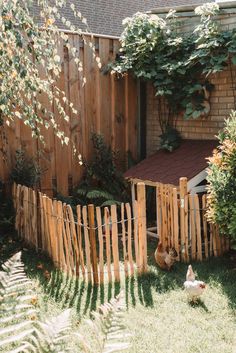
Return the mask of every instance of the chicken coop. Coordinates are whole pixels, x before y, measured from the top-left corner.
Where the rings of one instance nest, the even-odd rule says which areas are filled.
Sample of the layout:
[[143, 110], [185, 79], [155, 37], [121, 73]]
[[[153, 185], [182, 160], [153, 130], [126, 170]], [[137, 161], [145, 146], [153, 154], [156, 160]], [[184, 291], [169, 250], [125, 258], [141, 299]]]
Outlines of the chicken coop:
[[[174, 246], [179, 255], [179, 259], [186, 261], [192, 260], [200, 260], [213, 256], [219, 256], [229, 248], [229, 240], [220, 237], [218, 227], [207, 222], [206, 213], [207, 157], [211, 155], [213, 150], [217, 145], [217, 140], [184, 140], [179, 148], [170, 153], [163, 150], [158, 151], [135, 166], [129, 169], [125, 174], [125, 178], [131, 183], [132, 201], [134, 203], [136, 199], [136, 187], [137, 183], [142, 182], [147, 186], [155, 189], [155, 204], [156, 210], [155, 225], [147, 228], [147, 235], [159, 239], [165, 246]], [[151, 211], [147, 209], [147, 213]]]

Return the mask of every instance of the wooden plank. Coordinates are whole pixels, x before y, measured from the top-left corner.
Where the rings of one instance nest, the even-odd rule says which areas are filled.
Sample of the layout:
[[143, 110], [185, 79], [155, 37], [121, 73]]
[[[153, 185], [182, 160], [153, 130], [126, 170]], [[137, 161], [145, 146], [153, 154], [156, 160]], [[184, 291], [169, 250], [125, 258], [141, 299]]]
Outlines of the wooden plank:
[[202, 260], [202, 247], [201, 230], [200, 213], [199, 198], [197, 194], [195, 194], [194, 197], [195, 215], [196, 232], [197, 242], [197, 260], [203, 261]]
[[114, 273], [115, 281], [119, 282], [120, 280], [120, 273], [119, 256], [118, 239], [118, 235], [117, 216], [117, 212], [116, 205], [111, 205], [111, 211], [112, 229], [112, 249], [113, 257]]
[[91, 49], [89, 45], [90, 40], [94, 45], [94, 38], [92, 41], [90, 37], [86, 37], [87, 39], [85, 44], [84, 42], [84, 74], [86, 79], [86, 83], [84, 87], [85, 105], [85, 134], [83, 143], [87, 143], [86, 153], [85, 157], [88, 161], [92, 158], [93, 152], [93, 147], [91, 142], [91, 138], [92, 134], [96, 132], [96, 83], [95, 64]]
[[33, 213], [32, 222], [33, 228], [32, 228], [34, 237], [35, 249], [37, 253], [38, 251], [38, 243], [39, 245], [38, 238], [39, 234], [38, 227], [38, 219], [37, 214], [38, 216], [37, 203], [37, 195], [35, 191], [33, 189], [32, 194], [32, 200], [33, 206], [32, 204], [33, 209]]
[[56, 201], [57, 217], [57, 233], [58, 251], [59, 267], [63, 270], [65, 271], [67, 268], [66, 263], [64, 250], [63, 231], [64, 222], [63, 221], [63, 209], [62, 202], [60, 201]]
[[96, 251], [96, 237], [95, 224], [94, 209], [94, 205], [90, 204], [88, 205], [88, 209], [89, 229], [89, 235], [91, 250], [91, 259], [93, 271], [93, 277], [95, 286], [96, 285], [99, 283], [98, 272], [97, 249]]
[[[57, 138], [55, 138], [55, 166], [57, 189], [58, 192], [65, 196], [68, 195], [68, 180], [70, 165], [71, 157], [70, 159], [71, 153], [70, 146], [62, 145], [60, 140]], [[68, 83], [68, 63], [67, 50], [65, 50], [63, 40], [59, 40], [57, 50], [59, 55], [61, 59], [61, 74], [57, 80], [56, 85], [61, 91], [65, 92], [66, 86]], [[65, 120], [61, 118], [54, 99], [54, 113], [56, 122], [59, 126], [60, 130], [65, 132], [65, 135], [70, 137], [69, 130], [69, 124]], [[61, 104], [66, 112], [66, 104], [60, 99]]]
[[207, 260], [209, 257], [209, 247], [208, 240], [207, 227], [206, 210], [206, 195], [204, 194], [202, 198], [202, 210], [203, 228], [203, 234], [204, 242], [205, 256]]
[[46, 203], [46, 212], [48, 228], [48, 236], [50, 247], [50, 256], [52, 259], [55, 266], [56, 264], [57, 259], [56, 254], [56, 243], [54, 238], [53, 223], [54, 221], [53, 216], [52, 205], [52, 201], [50, 198], [46, 197], [45, 199]]
[[146, 223], [146, 201], [145, 188], [145, 184], [143, 183], [138, 183], [137, 186], [137, 193], [138, 211], [139, 221], [138, 225], [139, 235], [139, 243], [140, 265], [143, 272], [147, 272], [147, 244]]
[[173, 188], [169, 187], [169, 196], [170, 200], [169, 198], [170, 210], [170, 223], [171, 227], [170, 228], [171, 231], [170, 244], [171, 247], [174, 247], [174, 211], [173, 206], [174, 208], [173, 203]]
[[127, 221], [128, 227], [127, 225], [128, 241], [128, 258], [130, 266], [130, 271], [132, 277], [134, 274], [133, 253], [132, 255], [132, 230], [131, 211], [130, 204], [128, 203], [125, 204], [126, 209]]
[[213, 250], [213, 254], [216, 258], [218, 255], [217, 247], [216, 238], [216, 226], [217, 225], [213, 224], [212, 230], [212, 234]]
[[110, 220], [109, 209], [106, 207], [105, 206], [104, 213], [104, 221], [105, 227], [106, 245], [106, 255], [107, 263], [108, 281], [112, 283], [111, 263], [111, 252], [110, 235]]
[[81, 206], [79, 205], [78, 204], [76, 209], [77, 211], [77, 234], [78, 238], [79, 254], [80, 261], [82, 273], [84, 279], [85, 281], [85, 269], [84, 256], [82, 242], [82, 237], [81, 220]]
[[65, 226], [65, 243], [64, 245], [67, 249], [67, 255], [69, 258], [67, 263], [69, 266], [69, 270], [72, 274], [73, 276], [75, 273], [75, 264], [73, 251], [72, 244], [72, 239], [71, 235], [70, 222], [67, 209], [67, 206], [64, 202], [63, 207], [63, 215]]
[[103, 284], [104, 282], [104, 244], [103, 240], [102, 223], [101, 209], [100, 207], [96, 207], [96, 217], [98, 230], [99, 248], [99, 263], [100, 283]]
[[24, 186], [23, 189], [23, 213], [24, 217], [23, 230], [23, 237], [24, 241], [29, 244], [29, 236], [28, 219], [28, 210], [29, 206], [28, 201], [28, 188]]
[[210, 258], [213, 254], [213, 228], [214, 226], [211, 222], [210, 224], [210, 237], [209, 250]]
[[[106, 143], [114, 147], [114, 126], [113, 122], [114, 118], [114, 89], [113, 84], [114, 76], [109, 73], [105, 75], [101, 71], [100, 76], [100, 113], [101, 119], [100, 126], [100, 130], [104, 137]], [[109, 39], [105, 38], [99, 38], [99, 58], [100, 56], [102, 66], [106, 65], [110, 58], [111, 58], [110, 47]]]
[[138, 159], [138, 147], [137, 149], [138, 143], [138, 136], [137, 132], [138, 122], [137, 124], [138, 118], [138, 89], [137, 80], [130, 74], [128, 74], [128, 103], [129, 101], [128, 108], [128, 123], [129, 121], [128, 128], [128, 149], [133, 159], [136, 160]]
[[186, 232], [187, 215], [186, 214], [187, 207], [186, 203], [187, 187], [187, 178], [183, 177], [184, 178], [180, 178], [179, 184], [180, 192], [180, 224], [181, 244], [181, 257], [186, 263], [188, 256], [188, 250], [186, 242], [188, 235]]
[[220, 226], [216, 225], [216, 236], [217, 242], [218, 256], [222, 256], [223, 252], [223, 248], [222, 243], [223, 243], [222, 241], [222, 237], [220, 236], [219, 227]]
[[46, 240], [45, 231], [46, 233], [45, 226], [44, 208], [43, 205], [43, 194], [41, 193], [39, 193], [39, 200], [40, 216], [40, 220], [41, 238], [41, 244], [43, 252], [45, 252], [47, 251]]
[[133, 204], [133, 208], [134, 228], [134, 238], [135, 256], [135, 261], [138, 268], [140, 267], [139, 248], [138, 228], [138, 204], [136, 200], [135, 200]]
[[91, 257], [90, 244], [88, 230], [87, 211], [87, 207], [85, 206], [84, 205], [82, 209], [83, 225], [84, 234], [85, 246], [86, 262], [87, 270], [87, 274], [88, 282], [92, 282], [92, 276]]
[[180, 258], [180, 254], [179, 237], [179, 214], [178, 201], [177, 190], [175, 187], [173, 190], [173, 209], [174, 227], [174, 247], [176, 250], [178, 254], [178, 258]]
[[[76, 149], [76, 153], [71, 153], [71, 160], [72, 166], [71, 170], [72, 180], [72, 185], [75, 186], [79, 183], [83, 175], [83, 168], [79, 165], [78, 154], [83, 153], [82, 146], [82, 119], [84, 119], [83, 111], [82, 106], [83, 105], [82, 98], [82, 93], [83, 89], [81, 85], [80, 78], [80, 74], [78, 70], [78, 66], [73, 59], [71, 52], [69, 52], [68, 73], [68, 78], [69, 82], [68, 86], [68, 95], [71, 103], [73, 103], [73, 107], [77, 110], [77, 114], [72, 113], [74, 112], [70, 108], [70, 137], [72, 145], [74, 145]], [[69, 34], [69, 43], [76, 51], [76, 56], [79, 58], [81, 54], [80, 45], [80, 36], [73, 34]]]
[[74, 256], [75, 270], [76, 276], [79, 277], [79, 264], [80, 266], [79, 259], [79, 248], [77, 239], [77, 235], [76, 230], [74, 217], [72, 209], [70, 205], [67, 205], [67, 210], [70, 224], [71, 234], [71, 239]]
[[162, 241], [162, 219], [161, 196], [161, 185], [159, 184], [160, 185], [156, 186], [156, 210], [157, 228], [157, 233], [159, 237], [159, 240]]
[[126, 243], [126, 235], [125, 218], [124, 205], [122, 202], [121, 207], [121, 216], [122, 234], [123, 252], [124, 261], [124, 265], [125, 275], [128, 276], [128, 266], [127, 261], [128, 257]]
[[191, 257], [192, 260], [196, 260], [197, 256], [196, 237], [196, 230], [195, 221], [196, 221], [195, 217], [194, 196], [190, 194], [189, 197], [189, 203], [190, 221], [190, 231]]

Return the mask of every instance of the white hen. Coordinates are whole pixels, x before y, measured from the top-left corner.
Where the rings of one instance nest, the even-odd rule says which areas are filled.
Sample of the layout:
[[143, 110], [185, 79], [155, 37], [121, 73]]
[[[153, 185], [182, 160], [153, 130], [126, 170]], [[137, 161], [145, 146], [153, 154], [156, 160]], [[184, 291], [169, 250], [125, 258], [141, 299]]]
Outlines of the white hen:
[[203, 292], [206, 287], [206, 284], [202, 281], [195, 280], [195, 275], [192, 269], [192, 267], [193, 266], [189, 265], [188, 270], [186, 276], [186, 280], [184, 283], [185, 290], [187, 291], [190, 301], [194, 301], [193, 302], [197, 301], [200, 296]]

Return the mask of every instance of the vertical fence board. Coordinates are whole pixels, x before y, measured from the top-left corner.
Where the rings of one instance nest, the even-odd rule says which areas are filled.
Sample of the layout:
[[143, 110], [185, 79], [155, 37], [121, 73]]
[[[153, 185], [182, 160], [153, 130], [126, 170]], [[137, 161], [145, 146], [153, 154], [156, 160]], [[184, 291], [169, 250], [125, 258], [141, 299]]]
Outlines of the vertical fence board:
[[133, 208], [134, 228], [134, 238], [135, 256], [135, 261], [138, 268], [140, 267], [139, 258], [139, 246], [138, 229], [138, 204], [136, 200], [134, 200], [133, 205], [132, 204]]
[[139, 219], [138, 220], [139, 224], [138, 228], [139, 232], [139, 250], [141, 261], [140, 259], [140, 264], [142, 271], [146, 272], [147, 270], [147, 243], [146, 222], [146, 203], [145, 184], [143, 183], [138, 183], [137, 186], [137, 193], [138, 211], [138, 215]]
[[88, 281], [91, 282], [92, 282], [92, 277], [91, 258], [90, 245], [88, 231], [87, 211], [87, 206], [83, 206], [82, 211], [83, 221], [83, 225], [85, 244], [86, 261], [87, 271]]
[[70, 225], [70, 221], [68, 216], [67, 205], [65, 204], [63, 204], [63, 213], [65, 221], [65, 238], [66, 242], [65, 245], [68, 250], [69, 262], [69, 269], [73, 276], [75, 273], [75, 267], [73, 250], [72, 246], [72, 242]]
[[197, 260], [202, 260], [202, 247], [201, 230], [200, 213], [199, 197], [196, 193], [194, 196], [195, 215], [196, 228], [197, 242]]
[[109, 209], [106, 207], [105, 206], [104, 213], [104, 220], [105, 228], [106, 246], [106, 255], [107, 265], [108, 279], [110, 283], [112, 281], [111, 264], [111, 252], [110, 235], [110, 218]]
[[202, 200], [202, 211], [203, 229], [203, 236], [204, 242], [205, 256], [208, 260], [209, 254], [209, 246], [208, 242], [207, 227], [206, 210], [206, 195], [203, 195]]
[[121, 216], [122, 234], [123, 252], [124, 262], [124, 266], [125, 274], [127, 277], [128, 273], [127, 254], [126, 240], [126, 236], [125, 219], [124, 209], [124, 205], [122, 202], [121, 207]]
[[89, 229], [89, 237], [91, 248], [91, 259], [92, 263], [93, 273], [94, 284], [98, 285], [97, 284], [99, 283], [98, 274], [97, 252], [96, 247], [96, 235], [95, 226], [94, 209], [94, 205], [90, 204], [89, 206], [88, 204], [88, 209]]
[[191, 251], [191, 256], [192, 260], [196, 260], [197, 255], [196, 246], [196, 235], [195, 216], [195, 212], [194, 197], [193, 195], [189, 195], [189, 203], [190, 221], [190, 233]]
[[127, 223], [128, 242], [128, 256], [130, 267], [130, 272], [133, 277], [134, 271], [133, 257], [132, 250], [132, 226], [131, 215], [131, 211], [130, 204], [128, 203], [125, 204], [126, 209], [127, 219], [128, 220]]
[[70, 205], [67, 205], [67, 209], [69, 221], [70, 222], [71, 234], [71, 239], [74, 256], [75, 262], [75, 268], [76, 276], [79, 277], [79, 268], [80, 264], [79, 257], [79, 248], [77, 240], [77, 235], [76, 230], [74, 217], [72, 209]]
[[104, 246], [102, 228], [102, 222], [101, 209], [100, 207], [96, 207], [96, 214], [98, 231], [99, 247], [99, 266], [100, 278], [100, 282], [101, 284], [104, 283]]
[[62, 270], [66, 270], [67, 268], [66, 263], [64, 250], [63, 233], [63, 228], [64, 224], [63, 219], [63, 210], [62, 203], [61, 201], [57, 201], [57, 218], [58, 216], [57, 223], [57, 231], [58, 247], [58, 251], [59, 265]]
[[187, 178], [180, 178], [180, 218], [181, 238], [181, 258], [185, 261], [187, 261], [188, 257], [188, 244], [187, 240], [188, 236], [187, 229], [187, 219], [188, 212], [186, 215], [186, 211], [188, 211], [187, 206], [186, 204], [187, 186]]
[[78, 242], [79, 252], [79, 256], [81, 267], [82, 274], [84, 279], [85, 279], [85, 269], [84, 256], [82, 242], [82, 237], [81, 220], [81, 206], [79, 205], [78, 204], [76, 209], [77, 213], [77, 230]]
[[173, 227], [174, 225], [174, 247], [176, 250], [178, 254], [178, 259], [180, 256], [179, 238], [179, 218], [178, 205], [178, 201], [177, 190], [175, 187], [173, 190], [173, 216], [174, 222]]
[[118, 236], [117, 217], [117, 212], [116, 205], [112, 205], [111, 207], [111, 211], [112, 229], [112, 248], [114, 267], [114, 271], [115, 281], [120, 281], [120, 272], [119, 257], [118, 240]]

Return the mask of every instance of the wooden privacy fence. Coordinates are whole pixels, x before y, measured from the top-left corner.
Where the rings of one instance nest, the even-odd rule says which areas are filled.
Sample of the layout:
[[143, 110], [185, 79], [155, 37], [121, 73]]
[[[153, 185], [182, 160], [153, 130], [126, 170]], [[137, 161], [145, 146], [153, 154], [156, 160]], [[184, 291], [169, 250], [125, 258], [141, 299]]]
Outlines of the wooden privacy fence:
[[[39, 95], [38, 99], [43, 107], [54, 110], [56, 122], [74, 144], [77, 150], [85, 160], [89, 160], [93, 152], [91, 133], [99, 133], [103, 135], [106, 143], [119, 153], [119, 165], [123, 170], [126, 165], [128, 150], [133, 158], [137, 159], [138, 86], [136, 80], [129, 75], [119, 79], [109, 72], [104, 75], [104, 68], [106, 64], [114, 59], [119, 49], [119, 39], [104, 38], [96, 36], [87, 38], [87, 44], [78, 34], [68, 33], [68, 42], [70, 46], [76, 48], [79, 57], [83, 64], [83, 73], [87, 81], [84, 87], [77, 67], [63, 41], [58, 44], [58, 52], [61, 64], [61, 74], [57, 82], [58, 88], [63, 91], [70, 102], [72, 102], [78, 114], [73, 114], [71, 110], [66, 107], [63, 101], [61, 102], [70, 118], [68, 123], [61, 119], [54, 105], [52, 106], [45, 95]], [[9, 179], [9, 175], [15, 163], [15, 150], [24, 148], [29, 156], [37, 157], [40, 166], [43, 172], [41, 179], [40, 189], [50, 197], [53, 197], [53, 189], [64, 195], [68, 195], [71, 188], [79, 183], [84, 172], [84, 168], [80, 166], [79, 161], [74, 155], [71, 143], [67, 146], [62, 146], [60, 140], [56, 137], [51, 129], [42, 131], [46, 145], [44, 146], [32, 138], [30, 128], [19, 119], [15, 119], [14, 123], [9, 127], [5, 125], [0, 127], [0, 180], [6, 183]], [[89, 44], [90, 39], [92, 41], [103, 66], [101, 70], [99, 69]], [[46, 78], [45, 74], [40, 67], [39, 70], [42, 78]]]
[[208, 223], [206, 216], [206, 194], [189, 194], [187, 191], [187, 178], [180, 178], [179, 188], [178, 189], [168, 185], [160, 184], [156, 187], [157, 215], [157, 224], [158, 234], [160, 239], [164, 245], [174, 246], [178, 253], [181, 260], [187, 262], [191, 260], [200, 260], [206, 259], [212, 256], [219, 256], [229, 250], [230, 244], [228, 238], [219, 236], [219, 226]]
[[[13, 197], [16, 214], [15, 227], [19, 235], [29, 246], [47, 253], [51, 258], [55, 266], [73, 275], [80, 276], [95, 284], [103, 283], [105, 279], [119, 281], [122, 271], [133, 276], [135, 269], [140, 273], [147, 270], [147, 241], [146, 237], [145, 190], [144, 184], [140, 183], [137, 188], [138, 197], [132, 208], [129, 203], [123, 204], [119, 207], [115, 205], [103, 208], [90, 205], [81, 207], [79, 204], [74, 211], [71, 206], [56, 200], [51, 199], [42, 193], [20, 185], [13, 185]], [[121, 259], [125, 265], [121, 264]]]

